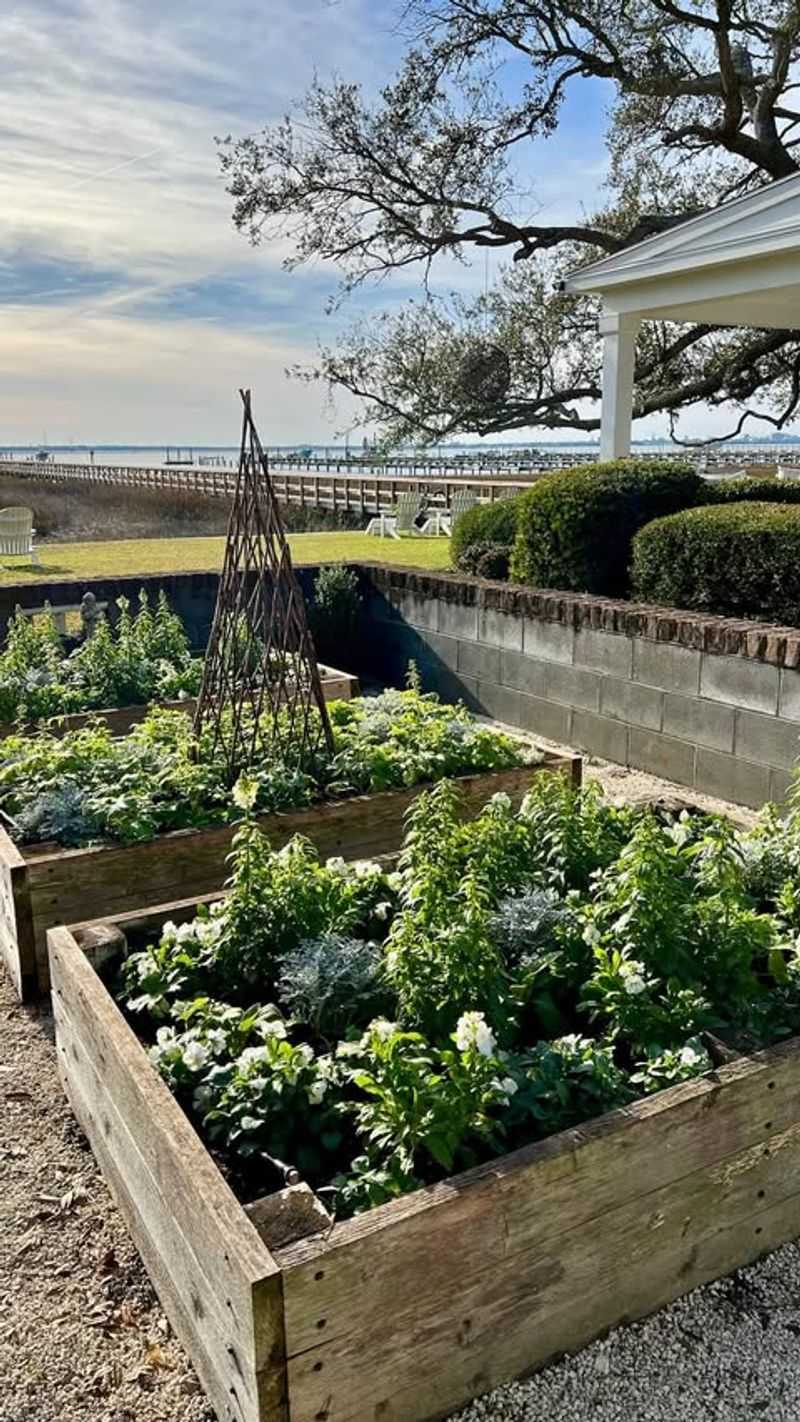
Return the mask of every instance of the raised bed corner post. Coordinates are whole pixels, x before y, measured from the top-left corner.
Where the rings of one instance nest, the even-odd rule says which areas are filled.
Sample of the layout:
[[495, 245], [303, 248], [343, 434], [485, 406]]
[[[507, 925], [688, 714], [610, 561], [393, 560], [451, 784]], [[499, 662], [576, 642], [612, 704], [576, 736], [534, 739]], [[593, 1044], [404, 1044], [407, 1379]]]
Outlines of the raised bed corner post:
[[252, 417], [250, 390], [241, 390], [243, 418], [239, 465], [226, 542], [225, 556], [194, 722], [195, 735], [210, 734], [210, 753], [223, 752], [229, 784], [256, 758], [280, 745], [284, 758], [304, 764], [324, 745], [332, 752], [333, 738], [301, 588], [295, 576], [265, 453]]

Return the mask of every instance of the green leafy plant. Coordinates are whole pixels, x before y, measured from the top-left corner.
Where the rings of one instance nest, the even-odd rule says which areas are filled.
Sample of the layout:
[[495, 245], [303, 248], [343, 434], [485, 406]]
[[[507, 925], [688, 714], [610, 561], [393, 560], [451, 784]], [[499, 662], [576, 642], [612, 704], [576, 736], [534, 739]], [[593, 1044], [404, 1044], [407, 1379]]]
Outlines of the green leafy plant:
[[[755, 831], [742, 832], [720, 818], [697, 815], [662, 822], [647, 810], [630, 815], [604, 803], [596, 790], [568, 791], [556, 777], [543, 777], [534, 799], [515, 813], [506, 796], [494, 796], [474, 822], [461, 821], [458, 791], [445, 781], [418, 799], [409, 815], [405, 845], [393, 875], [370, 863], [321, 862], [306, 841], [300, 839], [273, 853], [255, 824], [258, 782], [243, 778], [233, 794], [240, 815], [226, 896], [185, 924], [165, 924], [159, 941], [125, 959], [116, 984], [117, 997], [149, 1042], [154, 1063], [242, 1189], [259, 1193], [280, 1184], [293, 1166], [330, 1198], [338, 1216], [364, 1210], [505, 1151], [707, 1073], [713, 1066], [701, 1034], [709, 1028], [732, 1042], [773, 1042], [800, 1028], [800, 880], [784, 842], [796, 835], [794, 807], [785, 822], [766, 814]], [[772, 913], [752, 894], [755, 883], [767, 884]], [[753, 842], [762, 867], [753, 872]]]
[[695, 1037], [688, 1040], [684, 1045], [659, 1053], [652, 1054], [631, 1077], [631, 1083], [647, 1094], [699, 1077], [711, 1070], [713, 1063], [701, 1040]]
[[657, 518], [697, 504], [704, 483], [689, 466], [664, 460], [637, 461], [633, 459], [593, 464], [540, 478], [519, 501], [518, 527], [511, 562], [512, 580], [537, 586], [623, 597], [627, 591], [632, 539], [640, 528]]
[[[487, 576], [507, 577], [510, 556], [516, 535], [520, 499], [516, 497], [477, 505], [461, 514], [455, 521], [451, 538], [451, 553], [454, 565], [465, 572]], [[478, 566], [489, 555], [499, 560], [500, 566], [505, 565], [505, 572], [491, 573]]]
[[309, 619], [317, 648], [327, 658], [337, 665], [350, 664], [361, 618], [363, 598], [357, 574], [352, 569], [340, 564], [321, 567], [314, 578], [313, 599], [309, 608]]
[[632, 575], [635, 595], [645, 601], [728, 616], [757, 618], [796, 625], [800, 616], [800, 507], [770, 502], [739, 502], [717, 506], [696, 508], [648, 523], [637, 535], [633, 543]]
[[[178, 710], [154, 709], [126, 736], [114, 737], [100, 721], [61, 737], [43, 732], [6, 737], [0, 762], [0, 806], [17, 824], [21, 840], [57, 837], [66, 844], [86, 843], [96, 838], [129, 843], [171, 830], [228, 822], [236, 814], [229, 797], [225, 767], [207, 732], [196, 743], [189, 718]], [[539, 754], [509, 737], [479, 724], [461, 707], [442, 706], [435, 697], [408, 690], [331, 705], [335, 746], [333, 756], [321, 753], [299, 765], [288, 755], [266, 755], [247, 771], [255, 786], [254, 810], [263, 813], [303, 806], [322, 798], [412, 785], [444, 776], [513, 766], [537, 759]], [[52, 795], [71, 795], [70, 785], [83, 806], [85, 834], [73, 813], [62, 838]]]
[[140, 590], [137, 615], [132, 616], [127, 598], [118, 599], [119, 617], [113, 629], [103, 616], [89, 636], [73, 651], [68, 654], [47, 607], [40, 618], [25, 617], [19, 608], [9, 624], [5, 649], [0, 654], [0, 721], [35, 720], [72, 712], [142, 704], [155, 700], [181, 699], [198, 693], [202, 674], [202, 659], [191, 656], [187, 634], [179, 617], [171, 611], [162, 589], [153, 612], [144, 589]]

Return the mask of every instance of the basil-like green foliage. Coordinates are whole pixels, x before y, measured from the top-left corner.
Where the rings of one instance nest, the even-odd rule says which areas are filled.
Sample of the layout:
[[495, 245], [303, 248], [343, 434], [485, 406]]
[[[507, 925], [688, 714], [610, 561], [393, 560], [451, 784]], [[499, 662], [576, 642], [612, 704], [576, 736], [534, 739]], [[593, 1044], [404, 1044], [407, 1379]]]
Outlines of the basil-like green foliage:
[[49, 608], [38, 618], [25, 617], [19, 608], [9, 623], [5, 648], [0, 655], [0, 722], [29, 721], [69, 713], [180, 699], [197, 695], [202, 677], [202, 658], [191, 656], [187, 634], [181, 619], [170, 608], [162, 589], [152, 610], [145, 589], [140, 590], [137, 614], [132, 616], [127, 598], [118, 599], [119, 616], [113, 628], [102, 616], [90, 634], [70, 653], [58, 632]]
[[[298, 1170], [341, 1216], [358, 1212], [666, 1087], [676, 1087], [712, 1071], [716, 1039], [748, 1048], [800, 1031], [800, 812], [767, 811], [755, 829], [743, 833], [720, 818], [623, 810], [607, 803], [594, 787], [576, 792], [558, 776], [539, 773], [518, 811], [504, 795], [495, 795], [472, 821], [464, 821], [458, 790], [445, 779], [414, 801], [397, 867], [320, 859], [312, 844], [300, 838], [273, 852], [256, 825], [257, 781], [241, 780], [233, 799], [243, 815], [235, 836], [226, 896], [184, 924], [166, 924], [159, 940], [126, 958], [115, 985], [119, 1000], [148, 1044], [155, 1064], [246, 1198], [279, 1187], [289, 1166]], [[383, 720], [394, 701], [350, 715], [350, 724]]]
[[[128, 844], [172, 829], [196, 828], [230, 821], [236, 813], [226, 786], [226, 767], [206, 734], [195, 740], [189, 718], [180, 710], [154, 709], [125, 736], [115, 738], [102, 721], [60, 737], [46, 733], [7, 736], [0, 752], [0, 807], [11, 819], [22, 842], [50, 839], [73, 846], [104, 839]], [[301, 761], [291, 750], [291, 736], [276, 738], [287, 750], [266, 754], [247, 771], [255, 786], [255, 808], [263, 813], [302, 807], [324, 798], [410, 786], [442, 777], [513, 767], [541, 759], [540, 753], [503, 733], [479, 723], [461, 706], [442, 705], [435, 696], [409, 690], [333, 703], [329, 707], [334, 740], [333, 755], [321, 750]]]

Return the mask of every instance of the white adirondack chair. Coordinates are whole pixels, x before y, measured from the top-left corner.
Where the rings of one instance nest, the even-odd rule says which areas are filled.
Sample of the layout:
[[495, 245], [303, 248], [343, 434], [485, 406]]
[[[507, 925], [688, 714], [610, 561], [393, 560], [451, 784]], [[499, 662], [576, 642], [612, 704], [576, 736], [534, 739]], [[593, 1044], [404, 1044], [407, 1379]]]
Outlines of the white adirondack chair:
[[371, 519], [365, 531], [368, 535], [387, 536], [398, 539], [404, 534], [414, 535], [418, 532], [415, 526], [415, 521], [421, 510], [422, 500], [418, 493], [405, 492], [398, 495], [397, 505], [386, 513], [382, 513]]
[[29, 556], [36, 566], [40, 566], [39, 552], [34, 545], [33, 511], [24, 507], [10, 507], [0, 510], [0, 556]]
[[446, 535], [450, 537], [455, 520], [463, 513], [475, 506], [478, 501], [477, 496], [472, 489], [455, 490], [452, 496], [449, 510], [435, 510], [423, 526], [422, 530], [423, 534]]

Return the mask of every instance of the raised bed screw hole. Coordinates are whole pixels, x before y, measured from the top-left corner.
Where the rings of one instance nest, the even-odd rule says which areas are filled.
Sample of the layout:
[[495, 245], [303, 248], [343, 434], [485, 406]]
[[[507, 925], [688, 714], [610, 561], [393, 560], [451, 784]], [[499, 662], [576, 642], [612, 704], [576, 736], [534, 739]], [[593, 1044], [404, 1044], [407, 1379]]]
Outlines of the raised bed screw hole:
[[321, 1371], [323, 1367], [323, 1363], [320, 1361], [316, 1361], [313, 1366], [313, 1371], [317, 1373]]
[[756, 1227], [755, 1232], [756, 1237], [762, 1233], [762, 1227]]
[[317, 1325], [316, 1325], [318, 1329], [323, 1329], [326, 1325], [326, 1319], [324, 1318], [317, 1321]]
[[320, 1270], [315, 1273], [314, 1277], [316, 1281], [321, 1281], [324, 1277], [324, 1271]]
[[765, 1191], [762, 1189], [757, 1192], [757, 1198], [762, 1200], [765, 1196]]
[[768, 1083], [768, 1089], [770, 1090], [774, 1090], [775, 1088], [775, 1083], [776, 1082], [772, 1081]]
[[769, 1130], [771, 1129], [773, 1124], [772, 1121], [768, 1121], [764, 1123], [764, 1128], [765, 1130]]

